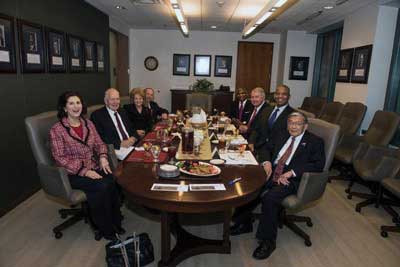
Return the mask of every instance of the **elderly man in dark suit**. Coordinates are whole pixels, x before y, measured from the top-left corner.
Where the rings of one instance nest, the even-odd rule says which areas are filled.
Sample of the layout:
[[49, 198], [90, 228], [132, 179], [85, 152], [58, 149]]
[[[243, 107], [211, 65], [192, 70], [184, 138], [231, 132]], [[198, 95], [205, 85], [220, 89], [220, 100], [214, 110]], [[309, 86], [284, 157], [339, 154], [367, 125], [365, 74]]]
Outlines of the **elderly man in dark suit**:
[[122, 148], [129, 148], [133, 146], [138, 139], [138, 136], [131, 123], [124, 109], [120, 109], [120, 96], [119, 91], [113, 88], [106, 89], [104, 100], [105, 106], [93, 112], [91, 116], [91, 120], [94, 124], [103, 141], [107, 144], [113, 144], [119, 159], [121, 159], [119, 155], [119, 151]]
[[152, 88], [146, 88], [145, 91], [145, 107], [149, 108], [153, 121], [153, 123], [157, 122], [160, 118], [163, 119], [168, 119], [168, 110], [165, 109], [160, 107], [154, 100], [154, 89]]
[[240, 124], [244, 122], [248, 122], [252, 113], [254, 107], [253, 106], [251, 102], [248, 98], [248, 94], [246, 89], [242, 88], [239, 88], [236, 95], [236, 100], [233, 101], [231, 105], [231, 111], [230, 116], [234, 123]]
[[261, 162], [265, 160], [264, 152], [266, 151], [265, 147], [269, 139], [273, 137], [274, 134], [281, 134], [287, 131], [287, 121], [288, 115], [295, 111], [289, 104], [290, 94], [290, 88], [285, 85], [279, 85], [274, 94], [274, 99], [276, 103], [276, 107], [269, 106], [263, 110], [258, 121], [254, 126], [254, 131], [252, 131], [249, 140], [249, 146], [251, 150], [255, 152], [257, 159]]
[[277, 135], [267, 143], [266, 161], [262, 164], [266, 174], [266, 183], [259, 198], [237, 210], [233, 219], [235, 223], [231, 228], [231, 235], [238, 235], [244, 233], [252, 232], [252, 211], [261, 200], [262, 208], [262, 212], [256, 235], [259, 241], [259, 245], [252, 254], [255, 259], [264, 259], [269, 257], [276, 247], [276, 243], [279, 214], [281, 210], [281, 202], [288, 196], [296, 193], [302, 176], [304, 172], [322, 172], [325, 162], [324, 144], [322, 139], [306, 131], [308, 125], [306, 117], [302, 113], [294, 112], [288, 116], [287, 124], [288, 130], [287, 134]]

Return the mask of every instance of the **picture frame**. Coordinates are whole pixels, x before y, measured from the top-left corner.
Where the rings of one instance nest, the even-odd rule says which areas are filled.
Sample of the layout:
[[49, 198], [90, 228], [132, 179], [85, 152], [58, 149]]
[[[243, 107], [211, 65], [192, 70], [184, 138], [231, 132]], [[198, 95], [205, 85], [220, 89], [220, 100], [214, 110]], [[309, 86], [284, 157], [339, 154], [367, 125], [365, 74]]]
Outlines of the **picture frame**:
[[97, 63], [97, 71], [100, 72], [104, 72], [105, 68], [104, 53], [104, 45], [100, 44], [101, 43], [96, 43], [96, 47]]
[[173, 75], [182, 76], [189, 76], [190, 74], [190, 54], [173, 54]]
[[338, 66], [336, 80], [338, 82], [350, 82], [350, 78], [352, 67], [353, 58], [354, 52], [354, 48], [349, 48], [351, 49], [345, 49], [340, 51]]
[[84, 66], [83, 43], [82, 39], [76, 36], [70, 35], [68, 35], [68, 50], [69, 58], [68, 56], [69, 68], [70, 72], [75, 73], [81, 72], [84, 70]]
[[363, 46], [355, 48], [354, 51], [353, 61], [351, 75], [351, 82], [354, 83], [368, 83], [369, 70], [373, 46], [371, 45], [365, 45], [367, 46]]
[[45, 72], [45, 68], [46, 64], [45, 59], [45, 52], [44, 31], [41, 25], [22, 20], [18, 20], [19, 39], [21, 70], [24, 73], [40, 73]]
[[211, 74], [211, 55], [195, 55], [194, 58], [194, 76], [208, 76], [208, 78]]
[[1, 14], [0, 15], [0, 73], [16, 73], [16, 52], [15, 45], [14, 28], [14, 24], [15, 18]]
[[97, 57], [96, 52], [96, 43], [93, 41], [89, 41], [85, 40], [84, 43], [84, 59], [85, 71], [88, 72], [95, 72], [96, 70], [97, 65], [96, 61]]
[[214, 76], [217, 77], [231, 77], [232, 61], [232, 56], [216, 55], [215, 57], [214, 72]]
[[289, 80], [307, 80], [308, 78], [309, 57], [298, 57], [292, 56], [291, 55], [290, 60]]
[[46, 28], [47, 55], [48, 68], [49, 72], [54, 73], [62, 73], [66, 72], [66, 64], [67, 66], [66, 57], [66, 36], [64, 32], [58, 31], [50, 28]]

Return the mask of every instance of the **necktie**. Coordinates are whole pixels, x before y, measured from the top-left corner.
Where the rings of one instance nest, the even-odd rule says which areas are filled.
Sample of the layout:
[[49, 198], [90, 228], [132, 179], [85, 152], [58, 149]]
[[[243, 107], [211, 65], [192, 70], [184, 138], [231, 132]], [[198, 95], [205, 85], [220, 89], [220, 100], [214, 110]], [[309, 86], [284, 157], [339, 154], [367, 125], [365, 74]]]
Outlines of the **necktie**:
[[243, 105], [243, 101], [241, 101], [240, 104], [239, 109], [239, 113], [238, 118], [241, 122], [242, 121], [243, 107], [244, 109]]
[[270, 117], [268, 121], [268, 127], [271, 129], [276, 119], [277, 115], [279, 111], [279, 108], [275, 109], [275, 110]]
[[256, 115], [257, 108], [255, 107], [252, 114], [250, 119], [247, 125], [249, 127], [250, 127]]
[[273, 175], [273, 181], [276, 182], [280, 176], [281, 175], [282, 175], [285, 164], [287, 160], [290, 156], [292, 152], [294, 144], [295, 138], [296, 137], [291, 137], [291, 142], [289, 146], [279, 160], [275, 168]]
[[118, 114], [118, 112], [115, 112], [114, 114], [116, 118], [118, 128], [123, 140], [129, 139], [128, 138], [128, 137], [123, 129], [122, 124], [120, 118]]

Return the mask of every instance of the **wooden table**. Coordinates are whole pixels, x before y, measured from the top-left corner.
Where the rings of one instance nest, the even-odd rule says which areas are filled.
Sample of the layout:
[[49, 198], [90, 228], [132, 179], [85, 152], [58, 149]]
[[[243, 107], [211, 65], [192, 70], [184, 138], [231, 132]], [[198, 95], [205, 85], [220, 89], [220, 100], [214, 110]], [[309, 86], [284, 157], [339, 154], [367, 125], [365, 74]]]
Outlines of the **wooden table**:
[[[232, 208], [243, 205], [256, 198], [265, 181], [265, 175], [261, 166], [227, 166], [221, 167], [222, 171], [221, 174], [212, 179], [208, 178], [204, 180], [161, 180], [157, 177], [155, 169], [156, 165], [139, 163], [123, 162], [114, 172], [118, 182], [122, 187], [126, 193], [128, 198], [136, 203], [161, 211], [161, 230], [162, 254], [158, 266], [175, 266], [187, 258], [196, 255], [206, 253], [219, 253], [230, 254], [230, 249], [229, 230]], [[222, 240], [214, 240], [204, 239], [193, 235], [184, 230], [180, 225], [178, 219], [178, 213], [207, 213], [219, 211], [224, 213], [223, 232]], [[164, 183], [223, 183], [226, 187], [227, 191], [187, 192], [163, 192], [150, 190], [153, 183]], [[232, 185], [227, 185], [228, 182], [236, 177], [243, 177], [241, 181]], [[176, 238], [176, 244], [171, 251], [171, 232]]]

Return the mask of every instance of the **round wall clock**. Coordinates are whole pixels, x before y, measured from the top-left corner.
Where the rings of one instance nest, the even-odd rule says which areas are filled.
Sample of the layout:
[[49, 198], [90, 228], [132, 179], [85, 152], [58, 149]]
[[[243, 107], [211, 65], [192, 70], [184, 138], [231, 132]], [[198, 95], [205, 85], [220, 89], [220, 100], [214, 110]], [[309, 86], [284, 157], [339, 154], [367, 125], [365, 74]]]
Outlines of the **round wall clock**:
[[146, 58], [144, 61], [144, 65], [147, 70], [152, 71], [156, 70], [158, 66], [158, 61], [155, 57], [151, 56], [147, 57]]

